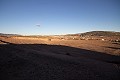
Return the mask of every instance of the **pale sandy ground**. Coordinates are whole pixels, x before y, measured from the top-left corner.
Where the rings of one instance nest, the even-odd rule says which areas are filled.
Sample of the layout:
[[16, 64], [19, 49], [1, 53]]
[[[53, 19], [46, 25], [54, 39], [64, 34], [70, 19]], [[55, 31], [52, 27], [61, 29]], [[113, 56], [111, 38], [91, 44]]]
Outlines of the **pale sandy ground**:
[[[119, 51], [120, 45], [118, 44], [114, 44], [111, 42], [106, 41], [90, 40], [63, 40], [53, 39], [50, 41], [47, 39], [33, 39], [29, 38], [29, 39], [24, 38], [20, 39], [6, 38], [1, 38], [0, 51], [0, 71], [1, 75], [0, 76], [0, 80], [119, 80], [120, 78], [120, 57], [118, 56], [112, 56], [115, 55], [119, 55]], [[4, 43], [6, 42], [7, 44]], [[113, 55], [108, 55], [111, 54]]]

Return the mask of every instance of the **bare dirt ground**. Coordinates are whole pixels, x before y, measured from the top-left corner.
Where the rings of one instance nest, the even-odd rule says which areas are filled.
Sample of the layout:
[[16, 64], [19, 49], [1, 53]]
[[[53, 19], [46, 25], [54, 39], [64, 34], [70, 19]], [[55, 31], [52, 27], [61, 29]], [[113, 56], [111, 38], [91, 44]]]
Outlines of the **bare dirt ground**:
[[49, 41], [49, 37], [42, 38], [38, 37], [39, 38], [27, 37], [11, 37], [7, 38], [3, 37], [0, 37], [1, 40], [12, 43], [17, 44], [44, 44], [57, 45], [61, 45], [73, 47], [77, 48], [90, 50], [94, 51], [101, 52], [112, 55], [120, 55], [120, 41], [119, 43], [115, 42], [113, 42], [106, 40], [105, 41], [99, 40], [72, 40], [74, 39], [68, 40], [64, 40], [56, 38], [52, 38], [51, 36]]
[[0, 80], [119, 80], [120, 78], [119, 76], [120, 72], [120, 44], [118, 43], [114, 43], [109, 41], [93, 40], [66, 40], [42, 38], [32, 38], [18, 37], [14, 37], [10, 38], [0, 37], [0, 70], [1, 74], [0, 76]]

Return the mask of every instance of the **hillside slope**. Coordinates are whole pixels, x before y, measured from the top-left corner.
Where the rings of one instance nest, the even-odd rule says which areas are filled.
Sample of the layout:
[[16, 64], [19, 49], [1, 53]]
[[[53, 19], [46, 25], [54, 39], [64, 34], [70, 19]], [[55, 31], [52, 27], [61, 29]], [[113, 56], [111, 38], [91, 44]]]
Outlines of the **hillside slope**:
[[120, 32], [116, 32], [108, 31], [90, 31], [92, 32], [88, 32], [80, 34], [82, 36], [120, 36]]

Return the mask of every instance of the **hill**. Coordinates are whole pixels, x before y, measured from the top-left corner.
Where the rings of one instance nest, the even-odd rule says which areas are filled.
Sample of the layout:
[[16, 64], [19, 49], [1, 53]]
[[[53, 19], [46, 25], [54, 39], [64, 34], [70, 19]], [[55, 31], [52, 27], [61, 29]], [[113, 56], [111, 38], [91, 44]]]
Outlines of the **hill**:
[[[104, 36], [108, 37], [113, 36], [120, 36], [120, 32], [108, 31], [91, 31], [89, 32], [81, 33], [73, 34], [61, 35], [63, 36]], [[23, 35], [15, 34], [8, 34], [0, 33], [0, 36], [21, 36]], [[33, 35], [36, 36], [41, 36], [39, 35]], [[60, 35], [56, 35], [59, 36], [60, 36]], [[53, 34], [53, 36], [54, 36], [54, 35]]]
[[88, 32], [79, 34], [79, 35], [84, 36], [108, 36], [106, 37], [115, 36], [120, 36], [120, 32], [107, 31], [90, 31], [92, 32]]

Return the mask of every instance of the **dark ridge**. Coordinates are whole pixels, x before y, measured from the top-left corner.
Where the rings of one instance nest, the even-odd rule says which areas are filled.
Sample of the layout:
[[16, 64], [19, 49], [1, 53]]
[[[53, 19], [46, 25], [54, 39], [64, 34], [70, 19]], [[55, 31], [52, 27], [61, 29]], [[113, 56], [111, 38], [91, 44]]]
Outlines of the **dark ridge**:
[[82, 33], [79, 35], [84, 36], [120, 36], [120, 32], [107, 31], [92, 31], [90, 32]]

